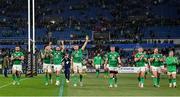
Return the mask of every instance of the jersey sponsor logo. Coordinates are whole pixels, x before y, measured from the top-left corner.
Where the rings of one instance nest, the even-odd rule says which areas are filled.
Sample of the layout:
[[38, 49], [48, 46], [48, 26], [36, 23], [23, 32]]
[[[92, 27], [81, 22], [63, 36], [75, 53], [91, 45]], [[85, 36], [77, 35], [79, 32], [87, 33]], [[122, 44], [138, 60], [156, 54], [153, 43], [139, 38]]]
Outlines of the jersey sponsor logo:
[[115, 60], [115, 56], [114, 57], [113, 55], [112, 60]]
[[75, 54], [75, 57], [79, 57], [79, 55], [77, 54]]
[[69, 64], [69, 61], [67, 61], [66, 64]]

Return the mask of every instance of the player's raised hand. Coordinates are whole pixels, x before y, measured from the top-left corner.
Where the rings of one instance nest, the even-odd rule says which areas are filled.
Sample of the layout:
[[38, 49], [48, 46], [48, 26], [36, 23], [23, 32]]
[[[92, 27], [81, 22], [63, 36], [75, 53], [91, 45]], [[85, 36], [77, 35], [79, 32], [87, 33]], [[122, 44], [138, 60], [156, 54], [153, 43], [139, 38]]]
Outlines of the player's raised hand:
[[89, 39], [89, 36], [87, 34], [86, 36], [86, 41], [90, 40]]
[[61, 44], [64, 44], [64, 41], [62, 39]]
[[120, 67], [124, 66], [125, 65], [121, 62], [117, 65]]
[[104, 69], [107, 70], [108, 68], [108, 67], [105, 63], [104, 65]]
[[142, 59], [144, 56], [145, 55], [141, 55]]
[[87, 44], [89, 39], [88, 35], [86, 35], [85, 42], [81, 49], [84, 50]]
[[118, 67], [121, 68], [123, 66], [119, 64]]
[[51, 40], [49, 43], [49, 46], [53, 45], [52, 44]]

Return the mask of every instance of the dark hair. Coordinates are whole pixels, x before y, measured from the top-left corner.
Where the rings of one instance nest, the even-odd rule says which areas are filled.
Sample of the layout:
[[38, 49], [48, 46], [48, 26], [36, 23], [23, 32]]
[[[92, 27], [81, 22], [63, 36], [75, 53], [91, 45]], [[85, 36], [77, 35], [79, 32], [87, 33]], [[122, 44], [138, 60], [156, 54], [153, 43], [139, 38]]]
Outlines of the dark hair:
[[16, 45], [15, 47], [19, 47], [20, 49], [20, 45]]
[[159, 50], [156, 46], [154, 49], [158, 49]]
[[170, 50], [169, 53], [171, 52], [175, 53], [174, 52], [173, 50]]
[[44, 49], [48, 46], [50, 45], [46, 44], [44, 45]]

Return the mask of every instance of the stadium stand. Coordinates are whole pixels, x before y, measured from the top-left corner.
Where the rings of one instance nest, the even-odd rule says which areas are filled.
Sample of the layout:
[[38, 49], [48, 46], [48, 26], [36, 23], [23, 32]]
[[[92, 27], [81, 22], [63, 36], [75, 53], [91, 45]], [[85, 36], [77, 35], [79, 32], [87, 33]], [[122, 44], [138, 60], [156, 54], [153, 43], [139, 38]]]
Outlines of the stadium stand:
[[[57, 40], [78, 40], [84, 39], [85, 35], [92, 36], [91, 41], [88, 47], [91, 48], [96, 44], [95, 39], [93, 39], [96, 34], [100, 33], [100, 37], [104, 33], [108, 36], [109, 40], [116, 40], [131, 39], [136, 42], [127, 41], [125, 42], [100, 42], [99, 44], [109, 45], [112, 44], [116, 45], [118, 47], [126, 49], [131, 48], [135, 48], [139, 45], [148, 48], [158, 47], [165, 48], [169, 47], [171, 48], [175, 46], [172, 41], [165, 42], [161, 41], [160, 42], [156, 41], [151, 44], [146, 41], [141, 41], [144, 39], [175, 39], [180, 38], [180, 19], [180, 8], [178, 5], [180, 2], [177, 0], [127, 0], [63, 0], [36, 0], [35, 4], [36, 8], [35, 12], [36, 16], [36, 48], [40, 49], [44, 47], [42, 46], [49, 41], [53, 41], [53, 43], [57, 43]], [[3, 44], [0, 48], [8, 48], [12, 49], [16, 44], [20, 44], [23, 48], [27, 47], [27, 7], [27, 1], [17, 2], [19, 0], [1, 0], [0, 11], [0, 43]], [[68, 42], [65, 44], [82, 44], [77, 42], [74, 41]], [[91, 52], [96, 52], [95, 50]], [[142, 44], [147, 43], [149, 44]]]

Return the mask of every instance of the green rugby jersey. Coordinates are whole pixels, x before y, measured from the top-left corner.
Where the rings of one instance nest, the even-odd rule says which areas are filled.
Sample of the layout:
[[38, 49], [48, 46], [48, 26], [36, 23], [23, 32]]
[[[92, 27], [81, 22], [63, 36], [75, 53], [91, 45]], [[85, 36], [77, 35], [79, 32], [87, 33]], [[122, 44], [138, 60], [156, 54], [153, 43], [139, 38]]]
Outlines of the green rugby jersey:
[[176, 72], [176, 65], [179, 63], [177, 57], [171, 56], [173, 57], [170, 56], [166, 58], [167, 70], [169, 72]]
[[82, 63], [83, 59], [82, 61], [83, 57], [83, 53], [82, 49], [78, 49], [80, 50], [74, 51], [72, 52], [73, 62], [78, 63]]
[[95, 56], [94, 59], [94, 65], [101, 65], [102, 63], [102, 57], [100, 56]]
[[[43, 63], [50, 64], [51, 64], [51, 56], [45, 56], [43, 59]], [[45, 54], [45, 53], [49, 55], [53, 54], [51, 53], [53, 52], [48, 52], [42, 51], [41, 54], [42, 52], [44, 56]]]
[[52, 54], [53, 56], [53, 60], [52, 60], [54, 65], [61, 65], [62, 63], [62, 61], [64, 53], [65, 52], [53, 50]]
[[146, 66], [144, 65], [148, 62], [144, 59], [147, 58], [147, 55], [143, 53], [137, 53], [135, 56], [135, 58], [141, 58], [139, 57], [143, 56], [145, 57], [141, 59], [143, 60], [140, 60], [136, 61], [136, 65], [137, 67], [141, 67]]
[[[12, 53], [11, 57], [12, 55], [13, 57], [14, 58], [23, 56], [25, 55], [21, 52], [20, 51]], [[13, 62], [14, 65], [21, 65], [22, 60], [18, 59], [14, 59]]]
[[107, 55], [109, 67], [117, 67], [118, 65], [118, 58], [119, 56], [120, 58], [119, 53], [115, 52], [109, 52]]
[[154, 59], [151, 63], [151, 66], [159, 67], [163, 65], [163, 62], [159, 60], [163, 58], [163, 55], [161, 54], [153, 54], [152, 53], [151, 58], [155, 58]]

